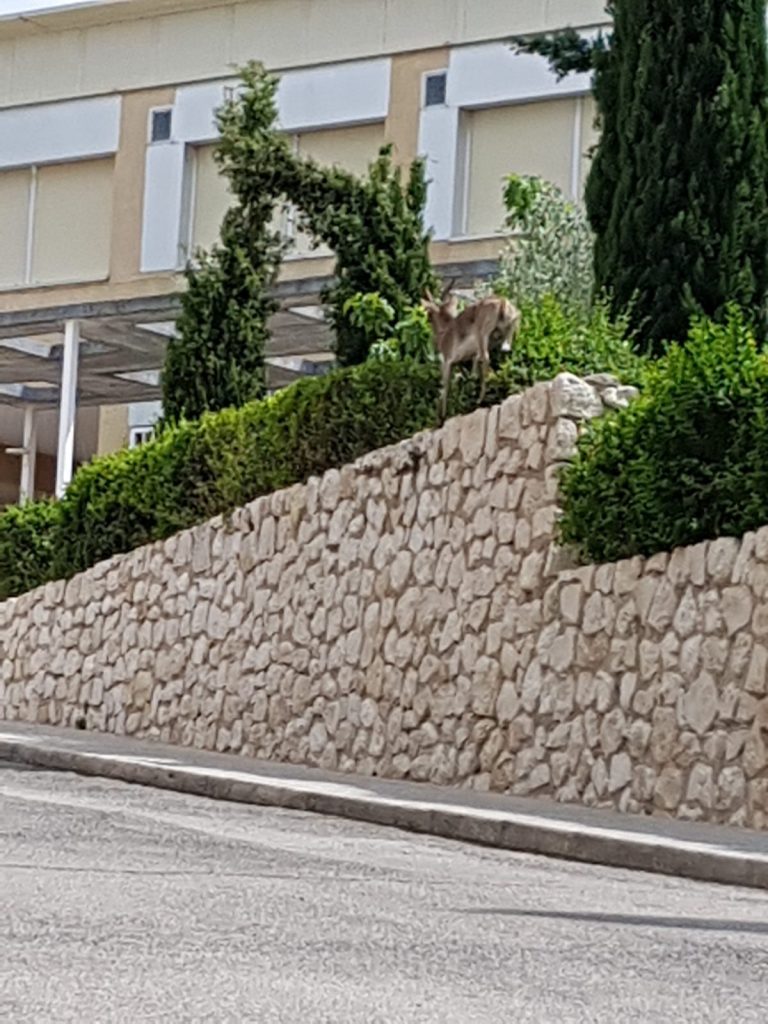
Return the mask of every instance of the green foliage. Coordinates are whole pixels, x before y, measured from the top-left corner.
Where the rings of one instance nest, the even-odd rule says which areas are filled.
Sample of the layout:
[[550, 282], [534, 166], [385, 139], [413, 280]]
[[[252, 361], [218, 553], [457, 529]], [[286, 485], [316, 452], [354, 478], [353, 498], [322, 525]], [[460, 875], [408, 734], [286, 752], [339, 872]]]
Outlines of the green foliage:
[[[382, 364], [371, 362], [322, 377], [302, 380], [272, 396], [239, 408], [205, 414], [199, 421], [168, 425], [149, 443], [95, 460], [80, 469], [59, 504], [40, 503], [9, 509], [0, 516], [0, 596], [18, 593], [54, 578], [65, 578], [106, 558], [168, 536], [184, 528], [233, 509], [261, 496], [350, 462], [369, 451], [396, 442], [433, 426], [440, 385], [438, 367], [404, 360]], [[469, 411], [477, 404], [477, 383], [469, 380], [453, 390], [451, 414]], [[489, 390], [488, 402], [504, 397], [499, 383]]]
[[644, 370], [644, 361], [634, 352], [627, 317], [612, 318], [607, 302], [597, 302], [588, 312], [563, 305], [550, 295], [544, 297], [537, 303], [524, 303], [521, 308], [522, 318], [521, 331], [497, 374], [509, 393], [524, 389], [539, 381], [552, 379], [560, 373], [566, 371], [582, 376], [602, 372], [614, 373], [626, 384], [640, 384]]
[[703, 0], [682, 4], [677, 0], [616, 0], [607, 6], [615, 24], [611, 47], [596, 64], [595, 87], [602, 131], [586, 189], [587, 208], [596, 237], [595, 268], [597, 287], [610, 290], [615, 309], [623, 309], [633, 299], [632, 317], [653, 353], [662, 353], [664, 340], [683, 340], [692, 314], [723, 318], [727, 304], [733, 301], [752, 314], [760, 338], [764, 335], [765, 297], [768, 290], [768, 70], [764, 0]]
[[496, 291], [508, 297], [519, 306], [535, 303], [548, 294], [568, 308], [586, 310], [590, 307], [594, 286], [592, 267], [593, 237], [583, 208], [567, 199], [558, 187], [539, 178], [509, 175], [503, 195], [507, 212], [506, 227], [512, 236], [501, 257], [500, 274], [494, 285]]
[[600, 33], [594, 38], [584, 38], [574, 29], [569, 27], [559, 32], [529, 37], [518, 37], [513, 40], [513, 48], [517, 53], [536, 54], [545, 57], [560, 80], [573, 73], [588, 73], [594, 69], [610, 48], [611, 38]]
[[53, 553], [59, 525], [59, 505], [49, 501], [40, 501], [7, 508], [0, 517], [0, 601], [50, 580]]
[[270, 201], [288, 201], [298, 209], [300, 229], [309, 233], [318, 244], [327, 244], [336, 254], [336, 281], [323, 295], [334, 331], [337, 357], [340, 365], [352, 365], [364, 361], [372, 344], [379, 339], [377, 331], [350, 318], [354, 308], [347, 304], [356, 296], [377, 292], [392, 308], [395, 321], [402, 319], [435, 281], [428, 254], [429, 237], [422, 224], [427, 192], [423, 161], [414, 162], [405, 180], [392, 162], [391, 147], [385, 147], [365, 177], [358, 177], [338, 167], [328, 168], [309, 158], [294, 155], [275, 127], [275, 111], [268, 101], [273, 94], [275, 80], [257, 64], [249, 64], [241, 73], [243, 84], [237, 99], [226, 107], [221, 120], [227, 130], [219, 150], [234, 191], [244, 204], [269, 196]]
[[563, 475], [565, 513], [560, 525], [562, 541], [574, 545], [586, 561], [609, 561], [638, 554], [646, 555], [720, 536], [737, 535], [768, 522], [768, 358], [758, 348], [755, 337], [742, 314], [732, 306], [723, 325], [702, 319], [695, 320], [686, 345], [670, 347], [662, 359], [649, 365], [641, 397], [622, 412], [599, 419], [589, 426], [579, 445], [578, 457]]
[[268, 291], [276, 274], [279, 243], [276, 237], [270, 241], [261, 239], [265, 248], [274, 247], [270, 254], [258, 254], [259, 242], [251, 236], [243, 210], [236, 206], [228, 212], [222, 227], [221, 242], [208, 253], [200, 253], [195, 264], [186, 269], [187, 289], [182, 297], [182, 311], [177, 321], [177, 336], [169, 341], [163, 376], [163, 405], [165, 418], [171, 422], [198, 418], [206, 411], [238, 406], [261, 396], [265, 391], [264, 351], [268, 337], [267, 320], [277, 308]]
[[344, 303], [343, 312], [351, 326], [359, 329], [374, 337], [381, 338], [391, 335], [395, 312], [391, 304], [377, 292], [370, 293], [357, 293], [349, 297]]
[[368, 358], [380, 362], [388, 362], [406, 359], [421, 363], [436, 363], [438, 359], [433, 340], [431, 327], [425, 310], [422, 305], [406, 307], [403, 317], [395, 322], [395, 312], [390, 304], [377, 293], [355, 294], [346, 301], [344, 311], [351, 325], [367, 332], [368, 336], [377, 338], [370, 347]]
[[[263, 75], [261, 90], [234, 94], [217, 115], [222, 138], [215, 154], [236, 201], [223, 220], [220, 242], [208, 253], [198, 253], [186, 271], [187, 288], [182, 297], [182, 311], [177, 323], [177, 335], [169, 344], [163, 379], [163, 408], [167, 422], [198, 418], [206, 411], [238, 406], [261, 396], [265, 389], [264, 351], [268, 336], [268, 320], [278, 307], [270, 295], [282, 257], [283, 243], [271, 229], [275, 199], [270, 193], [244, 189], [247, 173], [248, 149], [240, 144], [254, 125], [275, 120], [277, 79]], [[288, 147], [283, 139], [273, 141], [276, 147]]]

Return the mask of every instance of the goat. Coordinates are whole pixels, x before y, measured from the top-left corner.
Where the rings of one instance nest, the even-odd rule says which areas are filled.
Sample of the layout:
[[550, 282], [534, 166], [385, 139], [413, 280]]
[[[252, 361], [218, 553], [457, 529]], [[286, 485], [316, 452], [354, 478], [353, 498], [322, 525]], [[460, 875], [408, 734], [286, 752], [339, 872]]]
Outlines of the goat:
[[479, 403], [485, 398], [487, 369], [490, 363], [490, 348], [508, 347], [519, 332], [521, 321], [520, 311], [506, 299], [490, 295], [459, 312], [456, 297], [451, 294], [452, 283], [443, 290], [439, 304], [428, 291], [423, 301], [432, 329], [434, 342], [441, 359], [442, 369], [442, 392], [440, 408], [441, 420], [446, 417], [452, 371], [455, 366], [472, 360], [474, 368], [479, 369], [481, 385]]

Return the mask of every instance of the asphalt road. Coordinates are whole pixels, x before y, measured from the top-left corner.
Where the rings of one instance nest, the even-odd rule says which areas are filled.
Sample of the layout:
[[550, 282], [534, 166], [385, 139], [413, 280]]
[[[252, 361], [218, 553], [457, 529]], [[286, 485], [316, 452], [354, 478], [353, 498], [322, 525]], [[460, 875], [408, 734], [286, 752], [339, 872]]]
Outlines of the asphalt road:
[[11, 1024], [139, 1024], [143, 1022], [263, 1022], [267, 1024], [462, 1024], [508, 1022], [620, 1024], [628, 1023], [765, 1022], [768, 1010], [768, 894], [518, 855], [286, 811], [238, 806], [128, 785], [0, 765], [0, 1022]]

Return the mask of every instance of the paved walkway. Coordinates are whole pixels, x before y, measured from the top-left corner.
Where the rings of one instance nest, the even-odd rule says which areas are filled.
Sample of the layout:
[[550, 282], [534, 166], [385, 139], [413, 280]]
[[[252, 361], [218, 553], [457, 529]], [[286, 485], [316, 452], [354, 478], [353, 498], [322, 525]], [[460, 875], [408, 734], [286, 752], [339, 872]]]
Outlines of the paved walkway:
[[737, 885], [768, 889], [768, 835], [744, 830], [597, 811], [544, 801], [332, 773], [128, 739], [109, 735], [0, 722], [0, 760], [115, 779], [212, 798], [314, 812], [504, 849]]

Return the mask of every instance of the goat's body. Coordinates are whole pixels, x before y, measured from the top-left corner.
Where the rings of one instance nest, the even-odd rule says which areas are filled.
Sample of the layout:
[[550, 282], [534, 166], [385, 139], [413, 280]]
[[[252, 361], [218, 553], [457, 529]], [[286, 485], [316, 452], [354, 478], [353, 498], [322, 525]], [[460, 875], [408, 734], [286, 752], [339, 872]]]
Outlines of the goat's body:
[[441, 358], [442, 368], [442, 384], [441, 417], [446, 417], [451, 377], [454, 366], [471, 361], [479, 371], [481, 380], [480, 403], [485, 397], [486, 379], [491, 349], [510, 345], [520, 328], [521, 314], [515, 306], [504, 298], [490, 297], [469, 306], [460, 313], [455, 313], [455, 300], [450, 299], [439, 306], [430, 300], [427, 305], [435, 343]]

